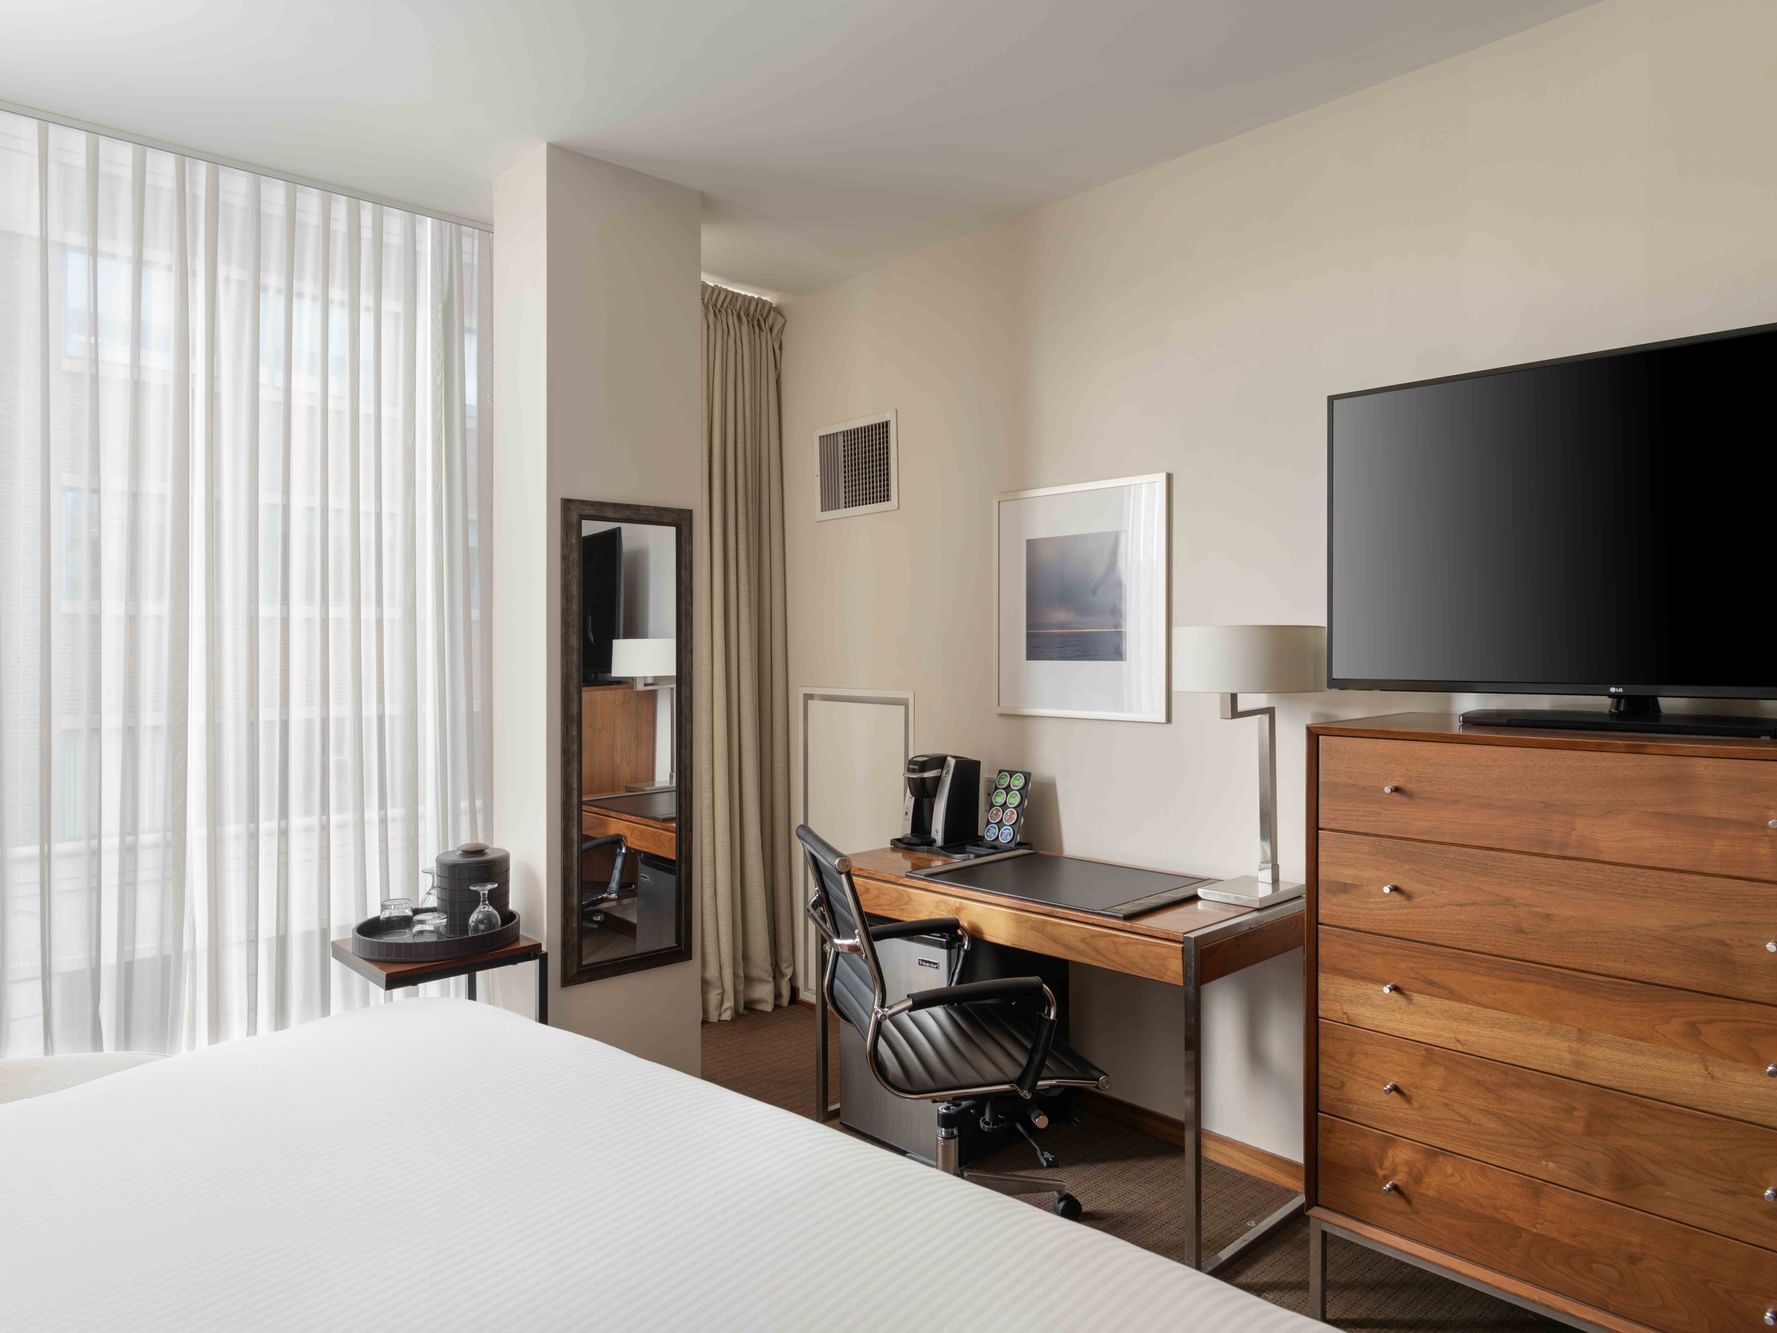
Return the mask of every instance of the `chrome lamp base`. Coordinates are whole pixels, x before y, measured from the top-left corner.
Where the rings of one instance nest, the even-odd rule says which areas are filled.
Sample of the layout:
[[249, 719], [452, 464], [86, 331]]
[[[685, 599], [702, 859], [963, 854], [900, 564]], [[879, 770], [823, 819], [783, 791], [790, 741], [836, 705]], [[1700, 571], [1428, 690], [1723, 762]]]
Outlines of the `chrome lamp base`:
[[1203, 900], [1251, 908], [1262, 908], [1302, 897], [1305, 887], [1302, 883], [1274, 882], [1258, 876], [1241, 876], [1198, 888], [1197, 896]]

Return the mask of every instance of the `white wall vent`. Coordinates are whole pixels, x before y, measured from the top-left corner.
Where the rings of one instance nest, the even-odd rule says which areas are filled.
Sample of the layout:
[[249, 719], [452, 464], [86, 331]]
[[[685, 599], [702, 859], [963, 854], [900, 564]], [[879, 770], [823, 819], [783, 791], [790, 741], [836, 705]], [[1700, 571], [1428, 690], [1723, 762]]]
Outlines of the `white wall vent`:
[[898, 508], [898, 466], [896, 414], [892, 411], [823, 428], [817, 431], [818, 520], [853, 516]]

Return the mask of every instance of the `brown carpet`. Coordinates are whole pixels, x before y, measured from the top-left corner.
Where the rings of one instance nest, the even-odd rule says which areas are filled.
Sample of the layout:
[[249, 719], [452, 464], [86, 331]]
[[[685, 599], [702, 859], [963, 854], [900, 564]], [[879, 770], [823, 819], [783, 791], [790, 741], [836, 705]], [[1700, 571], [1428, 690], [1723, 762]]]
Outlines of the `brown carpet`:
[[[1086, 1207], [1085, 1223], [1168, 1257], [1177, 1257], [1176, 1204], [1180, 1183], [1175, 1151], [1141, 1133], [1088, 1116], [1076, 1125], [1056, 1125], [1043, 1135], [1044, 1143], [1062, 1160], [1058, 1172]], [[1500, 1301], [1351, 1243], [1329, 1240], [1329, 1319], [1342, 1328], [1393, 1333], [1414, 1330], [1548, 1330], [1557, 1326]], [[730, 1023], [704, 1025], [703, 1070], [705, 1078], [743, 1094], [806, 1115], [813, 1114], [814, 1017], [808, 1008], [793, 1006], [768, 1013], [752, 1013]], [[1299, 1218], [1219, 1272], [1217, 1277], [1291, 1310], [1305, 1311], [1307, 1280], [1306, 1221]], [[1288, 1191], [1211, 1163], [1204, 1163], [1205, 1253], [1221, 1248], [1288, 1199]], [[1024, 1172], [1037, 1169], [1029, 1148], [1018, 1144], [987, 1159], [981, 1165]], [[1046, 1196], [1030, 1196], [1034, 1206], [1048, 1206]]]

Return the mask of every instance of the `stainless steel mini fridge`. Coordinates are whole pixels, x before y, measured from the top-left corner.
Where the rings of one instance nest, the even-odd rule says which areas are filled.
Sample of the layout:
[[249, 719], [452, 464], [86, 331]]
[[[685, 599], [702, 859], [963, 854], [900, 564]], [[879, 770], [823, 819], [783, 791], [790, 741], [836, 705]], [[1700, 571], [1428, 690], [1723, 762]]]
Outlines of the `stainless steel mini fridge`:
[[[880, 1087], [867, 1067], [862, 1036], [848, 1024], [832, 1019], [840, 1027], [840, 1120], [845, 1126], [930, 1163], [935, 1153], [936, 1113], [933, 1103], [898, 1098]], [[948, 984], [958, 950], [946, 937], [933, 935], [883, 941], [876, 946], [891, 1003], [913, 991]]]

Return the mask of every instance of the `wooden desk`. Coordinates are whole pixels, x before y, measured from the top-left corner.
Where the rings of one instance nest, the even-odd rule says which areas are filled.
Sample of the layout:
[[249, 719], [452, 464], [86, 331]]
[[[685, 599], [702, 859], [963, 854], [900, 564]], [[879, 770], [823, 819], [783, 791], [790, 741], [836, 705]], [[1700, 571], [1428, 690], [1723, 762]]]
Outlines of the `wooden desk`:
[[[918, 878], [912, 873], [954, 860], [936, 853], [884, 847], [851, 856], [852, 875], [866, 914], [896, 920], [955, 916], [973, 938], [1180, 987], [1185, 1028], [1181, 1050], [1186, 1088], [1184, 1134], [1186, 1250], [1194, 1267], [1211, 1272], [1302, 1209], [1300, 1194], [1205, 1263], [1201, 1248], [1201, 985], [1303, 946], [1303, 899], [1257, 910], [1194, 899], [1124, 921]], [[827, 1009], [824, 984], [818, 991], [817, 1108], [825, 1119], [832, 1116], [826, 1067]]]
[[629, 847], [676, 862], [676, 819], [659, 819], [632, 813], [611, 810], [600, 805], [602, 798], [594, 797], [582, 801], [581, 832], [587, 838], [621, 834]]

